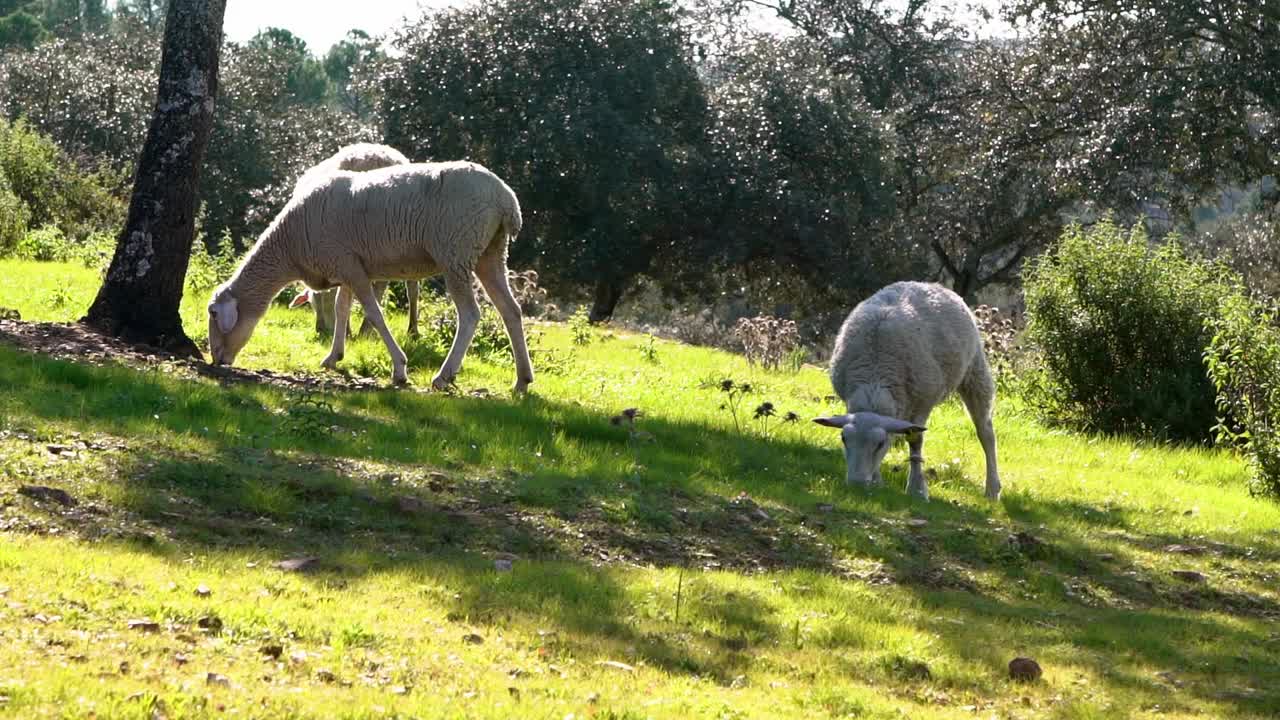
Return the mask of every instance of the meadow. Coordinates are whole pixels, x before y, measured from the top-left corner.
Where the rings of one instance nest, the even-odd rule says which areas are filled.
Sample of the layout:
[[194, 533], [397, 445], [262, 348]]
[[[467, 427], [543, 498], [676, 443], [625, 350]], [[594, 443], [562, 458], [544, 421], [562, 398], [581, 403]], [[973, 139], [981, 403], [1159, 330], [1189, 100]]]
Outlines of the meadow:
[[[1247, 495], [1245, 463], [1228, 452], [1078, 434], [1043, 426], [1012, 396], [1001, 396], [995, 418], [1005, 496], [995, 505], [982, 496], [982, 453], [961, 404], [950, 401], [931, 418], [924, 449], [933, 500], [923, 504], [904, 495], [906, 446], [890, 451], [884, 489], [846, 488], [837, 433], [808, 421], [839, 408], [822, 368], [766, 372], [735, 355], [616, 330], [529, 321], [537, 378], [526, 398], [508, 395], [514, 372], [503, 348], [473, 349], [451, 394], [425, 392], [443, 355], [437, 343], [407, 341], [412, 387], [391, 390], [385, 348], [365, 339], [348, 346], [345, 369], [380, 381], [378, 390], [310, 390], [205, 378], [174, 362], [88, 364], [36, 355], [0, 342], [0, 716], [31, 718], [668, 718], [1271, 718], [1280, 715], [1280, 505]], [[78, 265], [0, 260], [0, 303], [30, 321], [74, 321], [93, 298], [99, 275]], [[315, 374], [328, 346], [313, 333], [311, 312], [274, 306], [237, 364], [289, 374]], [[1006, 664], [1016, 656], [1033, 657], [1045, 673], [1036, 683], [1011, 681]], [[188, 332], [203, 339], [205, 296], [183, 301]], [[405, 317], [391, 313], [392, 330], [403, 337]], [[725, 379], [750, 392], [725, 393]]]

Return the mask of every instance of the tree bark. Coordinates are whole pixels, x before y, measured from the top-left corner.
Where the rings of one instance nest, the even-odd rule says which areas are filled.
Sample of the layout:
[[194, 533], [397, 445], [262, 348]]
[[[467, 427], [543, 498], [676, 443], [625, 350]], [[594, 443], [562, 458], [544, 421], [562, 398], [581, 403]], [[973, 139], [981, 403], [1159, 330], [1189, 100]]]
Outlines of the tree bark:
[[600, 280], [596, 283], [593, 302], [589, 315], [589, 322], [594, 323], [602, 322], [611, 318], [625, 290], [624, 283], [620, 281]]
[[211, 134], [226, 0], [170, 0], [167, 12], [156, 105], [135, 176], [129, 212], [105, 280], [82, 323], [130, 342], [149, 344], [178, 354], [200, 357], [200, 351], [183, 331], [179, 310], [193, 240], [197, 195], [203, 158]]

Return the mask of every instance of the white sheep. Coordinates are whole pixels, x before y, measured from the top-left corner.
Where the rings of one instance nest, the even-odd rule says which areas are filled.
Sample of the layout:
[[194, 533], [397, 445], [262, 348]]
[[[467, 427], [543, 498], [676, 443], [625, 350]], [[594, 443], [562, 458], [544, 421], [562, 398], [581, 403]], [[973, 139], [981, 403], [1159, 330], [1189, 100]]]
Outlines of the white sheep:
[[389, 350], [393, 366], [393, 383], [407, 383], [407, 358], [387, 328], [372, 287], [374, 279], [409, 279], [443, 273], [447, 290], [457, 309], [458, 323], [452, 347], [432, 383], [437, 390], [453, 383], [474, 334], [481, 314], [471, 282], [477, 278], [504, 321], [516, 363], [516, 392], [523, 392], [534, 377], [523, 332], [521, 311], [508, 286], [506, 260], [508, 243], [515, 238], [523, 225], [518, 200], [506, 183], [486, 169], [469, 161], [401, 165], [364, 172], [334, 171], [297, 192], [248, 253], [231, 279], [215, 290], [208, 308], [210, 348], [214, 364], [231, 364], [276, 295], [287, 284], [301, 280], [311, 289], [339, 288], [332, 349], [322, 364], [332, 369], [344, 356], [347, 323], [353, 295], [359, 300]]
[[991, 418], [995, 389], [983, 348], [983, 342], [974, 316], [959, 296], [940, 285], [903, 281], [885, 287], [855, 307], [840, 328], [830, 366], [830, 376], [837, 395], [844, 400], [849, 414], [817, 418], [813, 422], [841, 429], [849, 484], [882, 484], [880, 469], [891, 435], [905, 434], [911, 451], [907, 492], [928, 500], [928, 488], [922, 466], [923, 433], [931, 410], [954, 391], [958, 391], [970, 414], [986, 457], [986, 496], [996, 500], [1002, 490], [997, 468], [996, 440]]
[[[368, 143], [355, 143], [341, 148], [334, 154], [304, 172], [295, 184], [294, 194], [318, 182], [334, 171], [342, 170], [361, 172], [410, 163], [409, 159], [397, 150], [387, 145]], [[307, 290], [297, 296], [290, 307], [295, 307], [310, 303], [316, 317], [316, 329], [318, 333], [327, 333], [333, 330], [336, 300], [336, 289], [321, 291]], [[418, 312], [419, 284], [416, 279], [405, 281], [409, 308], [408, 334], [414, 337], [418, 336]], [[380, 303], [384, 295], [388, 282], [374, 282], [375, 295]], [[373, 333], [373, 326], [366, 317], [359, 334]]]

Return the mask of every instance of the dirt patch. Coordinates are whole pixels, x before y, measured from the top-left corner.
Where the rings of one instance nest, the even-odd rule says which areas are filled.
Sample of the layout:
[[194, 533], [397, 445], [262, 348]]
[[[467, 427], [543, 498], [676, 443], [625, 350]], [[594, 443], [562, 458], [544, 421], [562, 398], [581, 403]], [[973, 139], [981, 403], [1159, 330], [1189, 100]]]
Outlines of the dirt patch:
[[377, 379], [348, 377], [333, 375], [293, 375], [212, 365], [204, 362], [175, 356], [162, 349], [144, 345], [132, 345], [115, 338], [103, 335], [84, 325], [77, 324], [26, 322], [10, 319], [0, 319], [0, 342], [11, 345], [20, 350], [58, 359], [78, 361], [97, 366], [113, 364], [187, 377], [206, 377], [225, 384], [242, 383], [269, 385], [292, 390], [325, 390], [340, 391], [381, 389], [386, 385]]

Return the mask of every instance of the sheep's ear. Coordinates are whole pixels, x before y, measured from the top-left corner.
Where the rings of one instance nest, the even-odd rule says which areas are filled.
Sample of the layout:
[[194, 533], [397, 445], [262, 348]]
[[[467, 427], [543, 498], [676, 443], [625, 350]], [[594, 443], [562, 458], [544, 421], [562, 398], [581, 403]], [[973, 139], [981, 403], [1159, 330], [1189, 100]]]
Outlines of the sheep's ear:
[[841, 428], [853, 422], [853, 416], [848, 414], [834, 416], [813, 418], [813, 422], [824, 426], [836, 428]]
[[291, 309], [296, 308], [308, 303], [310, 299], [310, 291], [304, 290], [294, 297], [289, 306]]
[[230, 333], [234, 328], [238, 319], [237, 299], [232, 296], [220, 302], [211, 302], [208, 308], [210, 315], [216, 318], [219, 330], [223, 333]]

